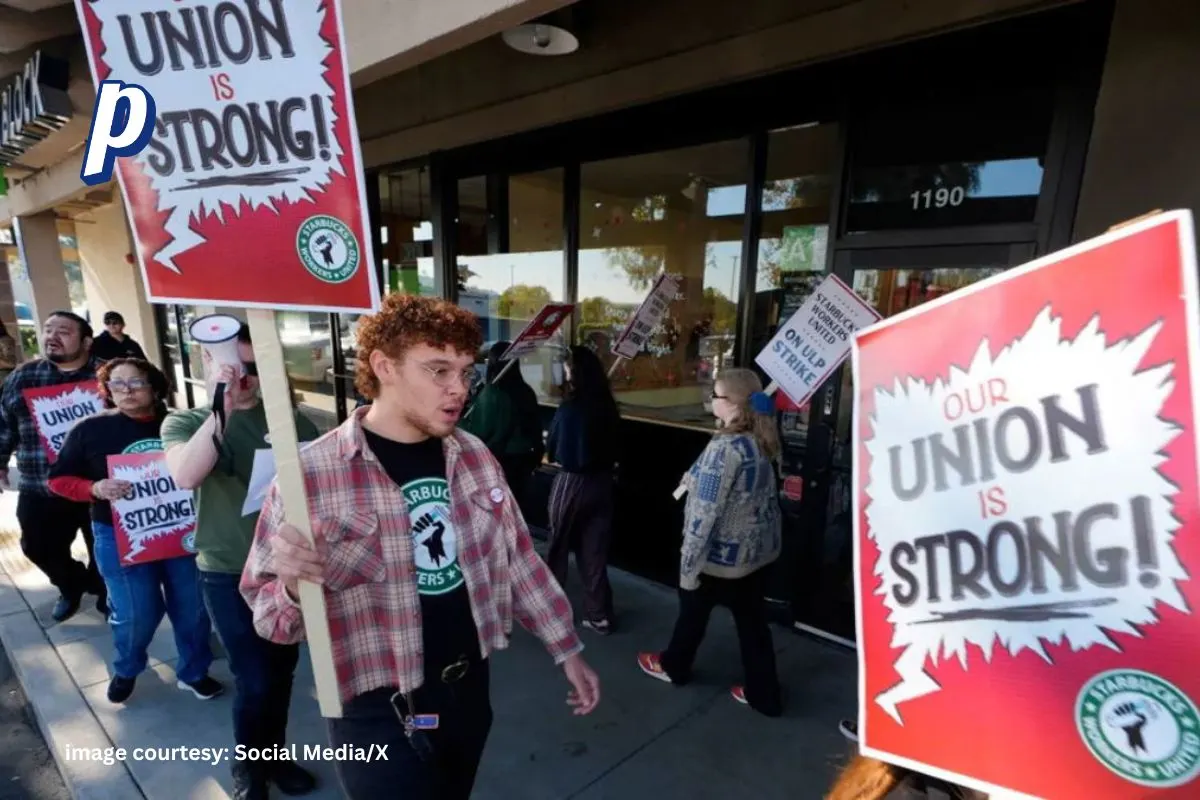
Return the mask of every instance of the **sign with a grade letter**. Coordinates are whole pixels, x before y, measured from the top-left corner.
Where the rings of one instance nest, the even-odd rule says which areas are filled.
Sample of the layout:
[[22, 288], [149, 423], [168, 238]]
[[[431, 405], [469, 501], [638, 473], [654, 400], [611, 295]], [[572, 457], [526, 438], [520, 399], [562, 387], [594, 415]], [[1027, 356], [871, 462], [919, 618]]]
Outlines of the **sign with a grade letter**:
[[[380, 298], [367, 223], [363, 169], [350, 91], [340, 4], [334, 0], [198, 0], [184, 4], [169, 0], [76, 0], [98, 93], [94, 124], [81, 177], [86, 182], [104, 180], [114, 161], [128, 207], [150, 302], [319, 311], [373, 311]], [[124, 131], [136, 121], [144, 130]], [[124, 101], [129, 113], [117, 113]]]
[[857, 335], [854, 344], [854, 527], [860, 673], [860, 733], [862, 753], [989, 792], [1007, 791], [1050, 800], [1123, 800], [1195, 797], [1200, 789], [1200, 619], [1200, 500], [1196, 430], [1200, 329], [1194, 235], [1190, 213], [1172, 212], [1139, 222], [976, 284], [879, 323]]

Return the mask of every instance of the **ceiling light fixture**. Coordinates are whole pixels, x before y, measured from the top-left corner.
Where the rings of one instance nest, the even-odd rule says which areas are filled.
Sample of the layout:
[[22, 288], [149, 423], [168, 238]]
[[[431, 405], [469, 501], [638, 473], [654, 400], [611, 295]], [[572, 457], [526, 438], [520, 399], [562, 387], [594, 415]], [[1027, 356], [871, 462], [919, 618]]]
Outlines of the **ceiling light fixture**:
[[576, 31], [578, 27], [570, 10], [566, 10], [548, 14], [506, 31], [502, 35], [503, 41], [510, 47], [519, 52], [533, 55], [548, 56], [566, 55], [578, 51], [580, 44]]

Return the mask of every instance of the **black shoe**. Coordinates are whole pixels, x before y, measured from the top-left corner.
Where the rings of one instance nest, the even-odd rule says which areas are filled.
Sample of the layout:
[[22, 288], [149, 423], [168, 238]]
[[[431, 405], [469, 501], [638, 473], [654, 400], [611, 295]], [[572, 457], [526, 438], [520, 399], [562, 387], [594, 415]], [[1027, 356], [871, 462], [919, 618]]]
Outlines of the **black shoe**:
[[844, 719], [839, 722], [839, 731], [846, 739], [852, 742], [858, 742], [858, 726], [856, 721]]
[[269, 784], [259, 769], [252, 769], [248, 764], [238, 763], [232, 767], [233, 787], [232, 800], [268, 800], [269, 794]]
[[107, 691], [107, 697], [109, 701], [115, 704], [124, 703], [130, 696], [135, 686], [136, 678], [127, 678], [119, 676], [114, 676], [110, 681]]
[[314, 776], [293, 761], [279, 761], [271, 764], [268, 768], [270, 781], [285, 795], [293, 796], [306, 794], [312, 791], [316, 786], [316, 781]]
[[177, 680], [177, 688], [183, 690], [192, 692], [199, 699], [204, 700], [208, 700], [216, 697], [223, 693], [224, 687], [217, 681], [208, 676], [205, 676], [194, 682], [188, 683], [181, 680]]
[[55, 605], [51, 615], [54, 621], [60, 623], [70, 618], [79, 610], [82, 599], [80, 595], [76, 595], [69, 597], [64, 594], [59, 597]]
[[96, 609], [107, 620], [110, 614], [110, 608], [108, 604], [106, 595], [101, 595], [96, 602]]

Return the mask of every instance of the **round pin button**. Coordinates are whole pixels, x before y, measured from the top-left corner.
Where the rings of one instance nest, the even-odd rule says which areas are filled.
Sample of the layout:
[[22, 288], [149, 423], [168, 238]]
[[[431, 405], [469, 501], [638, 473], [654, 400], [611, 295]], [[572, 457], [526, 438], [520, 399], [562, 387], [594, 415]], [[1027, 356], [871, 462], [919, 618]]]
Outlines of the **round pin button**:
[[504, 496], [502, 490], [498, 487], [496, 487], [491, 490], [490, 494], [490, 498], [493, 503], [498, 503], [502, 502]]

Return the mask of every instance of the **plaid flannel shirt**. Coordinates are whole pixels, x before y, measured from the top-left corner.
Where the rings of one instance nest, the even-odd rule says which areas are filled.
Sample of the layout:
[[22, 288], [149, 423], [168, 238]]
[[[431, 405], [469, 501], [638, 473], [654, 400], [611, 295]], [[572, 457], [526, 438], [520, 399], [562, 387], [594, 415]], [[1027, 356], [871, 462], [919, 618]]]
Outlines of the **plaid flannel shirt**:
[[53, 496], [48, 486], [50, 464], [32, 415], [22, 392], [27, 389], [53, 386], [94, 380], [99, 363], [94, 359], [78, 370], [66, 373], [48, 360], [40, 358], [21, 365], [9, 375], [0, 391], [0, 468], [7, 468], [12, 454], [16, 450], [19, 479], [18, 491], [46, 496]]
[[[324, 543], [326, 557], [323, 587], [337, 679], [343, 702], [373, 689], [387, 686], [410, 692], [423, 683], [423, 633], [408, 512], [403, 495], [369, 449], [360, 425], [365, 408], [357, 410], [347, 421], [300, 452], [314, 539]], [[533, 547], [529, 532], [494, 458], [479, 439], [460, 430], [444, 440], [446, 470], [462, 568], [484, 657], [507, 646], [514, 618], [541, 640], [557, 664], [582, 650], [568, 599]], [[250, 606], [258, 634], [277, 643], [298, 643], [305, 635], [301, 611], [272, 570], [273, 543], [285, 513], [277, 483], [273, 482], [267, 494], [239, 588]]]

